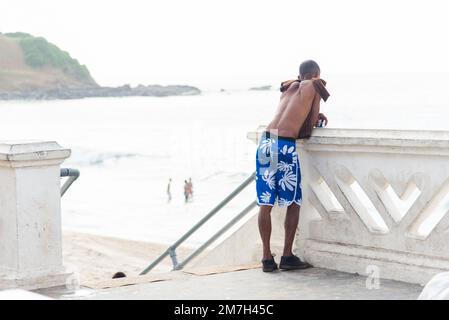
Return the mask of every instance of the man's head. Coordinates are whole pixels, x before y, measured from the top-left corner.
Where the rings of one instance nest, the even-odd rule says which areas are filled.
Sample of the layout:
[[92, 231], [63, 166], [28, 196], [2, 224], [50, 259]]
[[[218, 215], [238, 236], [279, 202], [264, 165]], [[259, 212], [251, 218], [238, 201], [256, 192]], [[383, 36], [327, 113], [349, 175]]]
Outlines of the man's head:
[[314, 61], [312, 60], [307, 60], [303, 62], [302, 62], [299, 68], [299, 76], [301, 80], [306, 80], [314, 78], [319, 78], [320, 76], [320, 68], [318, 64]]

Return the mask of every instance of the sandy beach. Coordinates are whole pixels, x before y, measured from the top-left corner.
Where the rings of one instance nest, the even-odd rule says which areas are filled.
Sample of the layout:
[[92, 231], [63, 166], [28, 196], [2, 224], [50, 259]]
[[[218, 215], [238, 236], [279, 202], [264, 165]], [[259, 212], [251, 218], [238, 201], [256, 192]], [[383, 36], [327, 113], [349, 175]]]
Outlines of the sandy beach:
[[[123, 272], [128, 276], [136, 276], [150, 263], [167, 249], [167, 245], [144, 242], [134, 241], [83, 233], [63, 231], [63, 251], [64, 263], [67, 269], [77, 272], [79, 276], [80, 284], [89, 283], [111, 279], [114, 274], [119, 271]], [[171, 261], [168, 257], [159, 266], [155, 268], [153, 272], [166, 272], [171, 270]], [[177, 251], [178, 257], [185, 257], [192, 249], [181, 247]]]

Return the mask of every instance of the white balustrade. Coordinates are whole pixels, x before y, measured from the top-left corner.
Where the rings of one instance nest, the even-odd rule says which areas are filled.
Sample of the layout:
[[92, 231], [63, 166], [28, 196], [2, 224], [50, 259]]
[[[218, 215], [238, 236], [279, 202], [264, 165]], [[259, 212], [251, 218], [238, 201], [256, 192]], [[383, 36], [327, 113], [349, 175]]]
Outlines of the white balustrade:
[[310, 139], [297, 141], [302, 177], [303, 200], [297, 239], [297, 251], [315, 266], [363, 274], [373, 266], [378, 268], [381, 278], [386, 278], [424, 284], [435, 274], [449, 269], [449, 150], [449, 132], [426, 131], [355, 130], [317, 128]]
[[[317, 128], [309, 139], [296, 141], [301, 165], [303, 202], [301, 206], [299, 226], [295, 244], [295, 252], [317, 267], [416, 283], [424, 284], [436, 274], [449, 270], [449, 132], [376, 130], [356, 130]], [[196, 266], [235, 265], [260, 262], [262, 249], [257, 223], [257, 210], [253, 210], [252, 218], [242, 227], [207, 254], [197, 260]], [[286, 209], [275, 205], [271, 214], [272, 220], [271, 248], [278, 258], [282, 253], [284, 234], [283, 226]], [[257, 144], [265, 127], [260, 127], [257, 132], [250, 132], [247, 137]]]

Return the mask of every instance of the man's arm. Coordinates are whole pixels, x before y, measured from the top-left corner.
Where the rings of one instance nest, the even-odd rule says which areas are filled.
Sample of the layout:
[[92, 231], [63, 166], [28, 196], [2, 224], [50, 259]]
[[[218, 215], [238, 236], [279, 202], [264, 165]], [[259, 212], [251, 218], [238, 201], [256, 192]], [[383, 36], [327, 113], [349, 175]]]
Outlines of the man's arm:
[[318, 120], [320, 120], [324, 121], [324, 125], [322, 126], [326, 126], [328, 124], [328, 120], [326, 116], [322, 113], [318, 112], [320, 111], [320, 105], [321, 97], [319, 93], [318, 92], [315, 96], [312, 106], [312, 110], [311, 111], [312, 115], [311, 118], [312, 126], [317, 127], [318, 125]]
[[314, 127], [316, 126], [319, 119], [320, 109], [320, 102], [321, 98], [319, 94], [320, 93], [316, 93], [314, 99], [312, 103], [311, 116], [311, 126]]

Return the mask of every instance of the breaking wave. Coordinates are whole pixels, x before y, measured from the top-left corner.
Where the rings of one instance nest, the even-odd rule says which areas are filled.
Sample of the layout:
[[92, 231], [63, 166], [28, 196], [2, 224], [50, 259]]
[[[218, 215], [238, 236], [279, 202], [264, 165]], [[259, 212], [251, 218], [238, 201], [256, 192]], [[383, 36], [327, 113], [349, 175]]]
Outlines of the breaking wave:
[[81, 166], [101, 166], [106, 164], [128, 159], [147, 158], [167, 158], [170, 156], [162, 155], [147, 155], [136, 153], [102, 151], [92, 150], [81, 148], [73, 148], [72, 151], [71, 157], [67, 160], [67, 164]]

